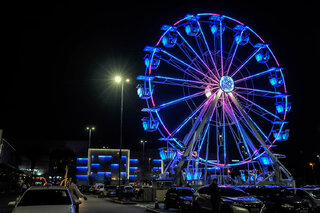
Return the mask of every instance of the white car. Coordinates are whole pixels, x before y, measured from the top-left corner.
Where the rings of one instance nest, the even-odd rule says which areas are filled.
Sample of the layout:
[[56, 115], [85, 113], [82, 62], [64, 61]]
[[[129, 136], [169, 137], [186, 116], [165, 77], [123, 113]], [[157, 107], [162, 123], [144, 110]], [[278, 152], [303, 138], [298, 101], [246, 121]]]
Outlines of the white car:
[[9, 202], [8, 206], [14, 206], [14, 209], [12, 213], [54, 213], [75, 213], [75, 205], [81, 204], [81, 201], [76, 201], [78, 202], [74, 204], [68, 188], [59, 186], [51, 186], [47, 187], [37, 186], [33, 186], [28, 189], [24, 194], [15, 201]]

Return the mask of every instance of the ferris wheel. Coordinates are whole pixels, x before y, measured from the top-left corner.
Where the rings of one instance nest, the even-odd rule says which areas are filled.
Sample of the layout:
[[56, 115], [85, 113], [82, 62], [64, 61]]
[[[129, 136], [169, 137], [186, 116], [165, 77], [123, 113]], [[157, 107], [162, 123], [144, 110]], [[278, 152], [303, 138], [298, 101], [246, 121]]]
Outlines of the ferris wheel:
[[162, 34], [154, 46], [145, 46], [146, 54], [144, 58], [145, 67], [145, 73], [136, 78], [142, 82], [137, 87], [137, 91], [140, 98], [146, 100], [146, 107], [142, 109], [146, 116], [142, 120], [144, 130], [150, 132], [159, 131], [161, 135], [160, 141], [167, 141], [167, 146], [159, 150], [161, 157], [165, 162], [166, 172], [181, 175], [182, 181], [195, 180], [206, 180], [212, 173], [227, 176], [230, 168], [237, 167], [252, 171], [254, 175], [254, 182], [292, 180], [291, 175], [279, 161], [283, 155], [273, 154], [271, 150], [279, 141], [287, 141], [290, 129], [286, 129], [286, 117], [291, 108], [287, 92], [283, 71], [269, 45], [254, 31], [250, 27], [239, 21], [228, 16], [211, 13], [202, 13], [195, 15], [188, 15], [171, 25], [165, 25], [161, 27]]

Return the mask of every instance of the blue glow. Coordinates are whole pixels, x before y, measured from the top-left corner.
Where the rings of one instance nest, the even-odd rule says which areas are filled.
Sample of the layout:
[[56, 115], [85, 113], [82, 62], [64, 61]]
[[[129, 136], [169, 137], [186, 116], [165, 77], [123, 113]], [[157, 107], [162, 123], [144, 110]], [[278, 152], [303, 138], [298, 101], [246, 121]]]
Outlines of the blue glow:
[[88, 160], [88, 158], [77, 158], [77, 161], [81, 162], [85, 161], [86, 163]]
[[165, 161], [166, 160], [170, 160], [174, 159], [177, 153], [177, 150], [173, 148], [162, 148], [158, 149], [160, 150], [160, 158]]
[[76, 169], [81, 170], [88, 170], [88, 167], [84, 166], [77, 166]]
[[144, 130], [148, 132], [153, 132], [157, 130], [159, 125], [159, 120], [155, 119], [153, 119], [150, 117], [144, 117], [143, 119], [142, 117], [142, 122]]
[[272, 86], [277, 87], [281, 86], [283, 83], [283, 81], [281, 77], [279, 77], [272, 75], [273, 76], [269, 76], [269, 81]]
[[112, 156], [99, 155], [98, 158], [101, 159], [106, 159], [111, 160], [112, 158]]
[[160, 163], [162, 161], [159, 159], [153, 159], [153, 163], [154, 162]]
[[185, 27], [185, 31], [188, 36], [195, 36], [199, 33], [200, 29], [196, 22], [189, 22]]
[[289, 136], [289, 131], [291, 130], [288, 129], [281, 131], [279, 135], [278, 136], [279, 130], [273, 130], [273, 136], [276, 140], [277, 141], [284, 141], [288, 140]]
[[234, 83], [233, 79], [229, 76], [222, 76], [219, 82], [220, 86], [221, 89], [225, 92], [231, 92], [234, 88]]
[[269, 158], [270, 157], [260, 157], [260, 160], [263, 165], [270, 165], [271, 163], [271, 162]]
[[155, 171], [161, 171], [161, 167], [153, 167], [152, 170]]
[[91, 164], [92, 167], [100, 167], [100, 164], [92, 163], [94, 164]]
[[87, 180], [87, 175], [76, 175], [76, 176], [78, 179], [79, 180]]
[[177, 40], [177, 34], [175, 33], [167, 33], [162, 39], [162, 43], [165, 47], [170, 48], [171, 48], [176, 44]]
[[240, 34], [236, 34], [235, 39], [236, 43], [241, 46], [242, 46], [246, 45], [249, 41], [249, 33], [242, 33], [242, 35]]
[[[276, 109], [279, 114], [284, 114], [285, 110], [285, 103], [281, 102], [276, 104]], [[291, 104], [289, 103], [287, 103], [287, 111], [288, 113], [291, 109]]]
[[129, 170], [132, 171], [138, 170], [138, 167], [129, 167]]
[[119, 164], [111, 164], [111, 167], [119, 167]]
[[144, 99], [149, 99], [153, 93], [153, 89], [151, 89], [147, 87], [143, 87], [143, 86], [139, 84], [137, 87], [137, 93], [139, 97], [139, 98]]
[[154, 54], [153, 57], [153, 59], [151, 54], [146, 54], [144, 58], [145, 65], [148, 69], [149, 68], [151, 59], [152, 59], [152, 61], [151, 65], [151, 69], [157, 69], [160, 63], [160, 58]]
[[130, 163], [133, 162], [139, 162], [139, 160], [137, 159], [130, 159]]
[[269, 50], [268, 52], [267, 49], [261, 49], [255, 56], [256, 61], [259, 63], [265, 63], [269, 60], [270, 56]]
[[[218, 35], [216, 36], [220, 35], [220, 23], [218, 22], [216, 22], [210, 26], [211, 33], [214, 35]], [[225, 30], [225, 25], [226, 24], [222, 23], [221, 28], [222, 30], [222, 34]]]

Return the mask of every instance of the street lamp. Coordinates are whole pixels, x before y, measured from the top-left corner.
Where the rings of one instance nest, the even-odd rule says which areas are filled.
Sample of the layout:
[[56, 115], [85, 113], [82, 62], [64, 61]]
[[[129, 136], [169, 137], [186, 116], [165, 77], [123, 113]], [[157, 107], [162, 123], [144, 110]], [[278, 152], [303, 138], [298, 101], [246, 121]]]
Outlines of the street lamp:
[[89, 142], [88, 149], [91, 148], [91, 139], [92, 131], [96, 130], [95, 129], [95, 127], [93, 126], [88, 126], [87, 125], [86, 130], [89, 131]]
[[140, 140], [140, 144], [141, 142], [143, 146], [143, 160], [145, 156], [144, 152], [145, 154], [145, 143], [147, 143], [147, 141], [145, 140]]
[[92, 131], [96, 130], [95, 129], [95, 127], [93, 126], [87, 126], [86, 129], [89, 133], [88, 149], [88, 162], [87, 160], [88, 164], [87, 162], [88, 173], [87, 175], [88, 185], [90, 184], [89, 179], [89, 178], [91, 171], [91, 159], [90, 155], [89, 150], [91, 147], [91, 139]]
[[[123, 118], [123, 95], [124, 85], [124, 81], [121, 76], [115, 76], [115, 79], [114, 79], [116, 83], [121, 84], [121, 109], [120, 126], [120, 141], [119, 158], [119, 187], [121, 184], [121, 165], [122, 149], [122, 134]], [[127, 78], [125, 81], [127, 83], [131, 82], [129, 81], [131, 80]]]

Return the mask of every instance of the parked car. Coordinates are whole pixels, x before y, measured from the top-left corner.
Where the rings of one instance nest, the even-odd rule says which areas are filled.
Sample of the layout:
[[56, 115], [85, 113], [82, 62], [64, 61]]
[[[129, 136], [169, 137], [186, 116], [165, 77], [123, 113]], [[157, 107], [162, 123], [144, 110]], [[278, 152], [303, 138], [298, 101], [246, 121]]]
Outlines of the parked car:
[[117, 196], [120, 197], [126, 197], [124, 198], [133, 197], [134, 195], [134, 190], [132, 186], [128, 185], [129, 186], [121, 186], [117, 187], [116, 192], [117, 192]]
[[[226, 213], [260, 213], [264, 212], [265, 207], [263, 202], [258, 199], [254, 197], [250, 196], [242, 190], [238, 188], [231, 186], [219, 186], [221, 197], [221, 212]], [[211, 193], [209, 186], [203, 186], [198, 189], [195, 193], [193, 197], [192, 209], [196, 212], [212, 212]]]
[[35, 213], [57, 213], [55, 212], [64, 213], [75, 213], [75, 205], [82, 203], [78, 200], [77, 203], [73, 203], [73, 201], [68, 189], [66, 187], [56, 186], [45, 187], [39, 186], [33, 186], [28, 189], [22, 196], [15, 201], [9, 202], [8, 206], [14, 206], [13, 213], [26, 213], [30, 212]]
[[104, 188], [104, 184], [100, 183], [96, 183], [94, 186], [94, 193], [100, 195], [102, 193], [103, 195]]
[[312, 212], [317, 213], [315, 212], [320, 212], [320, 188], [291, 188], [287, 190], [294, 192], [293, 193], [297, 196], [300, 197], [300, 198], [308, 200], [310, 204], [312, 207]]
[[181, 210], [181, 212], [184, 212], [188, 210], [191, 210], [192, 200], [193, 195], [195, 191], [193, 188], [189, 187], [172, 187], [167, 191], [165, 196], [164, 205], [166, 210], [170, 208], [176, 208]]
[[109, 186], [105, 186], [104, 189], [103, 194], [105, 197], [109, 197], [116, 196], [117, 194], [117, 186], [111, 185], [107, 185]]
[[264, 202], [266, 206], [267, 212], [274, 213], [272, 212], [286, 213], [293, 212], [306, 213], [311, 212], [311, 208], [310, 204], [307, 200], [294, 195], [294, 194], [287, 190], [288, 189], [283, 187], [277, 186], [249, 186], [244, 190], [251, 195], [256, 197]]

